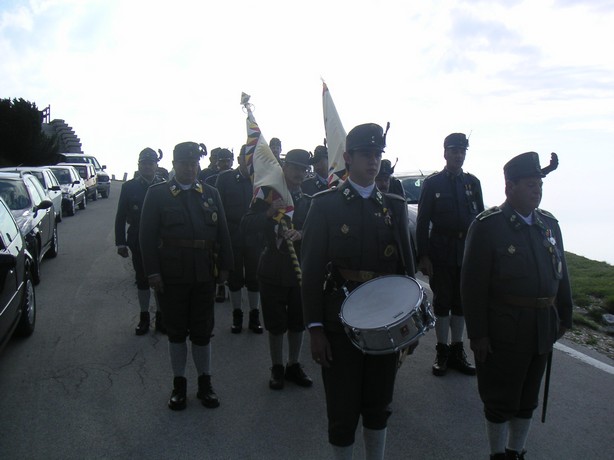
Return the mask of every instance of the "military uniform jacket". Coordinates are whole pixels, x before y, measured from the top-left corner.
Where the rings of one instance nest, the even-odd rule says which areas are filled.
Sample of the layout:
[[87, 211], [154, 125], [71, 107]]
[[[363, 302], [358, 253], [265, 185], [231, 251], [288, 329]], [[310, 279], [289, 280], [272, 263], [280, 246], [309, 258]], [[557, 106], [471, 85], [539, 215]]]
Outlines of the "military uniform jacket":
[[327, 184], [321, 181], [317, 175], [313, 175], [312, 177], [309, 177], [304, 180], [301, 186], [302, 193], [312, 196], [319, 192], [327, 190]]
[[[333, 188], [314, 197], [304, 226], [302, 248], [302, 296], [305, 324], [322, 323], [327, 331], [342, 331], [338, 314], [345, 295], [338, 285], [332, 293], [327, 272], [335, 273], [338, 268], [369, 271], [379, 274], [398, 274], [414, 276], [415, 272], [409, 237], [406, 202], [397, 195], [383, 194], [375, 187], [371, 196], [364, 200], [347, 180], [338, 188]], [[325, 280], [327, 284], [325, 293], [324, 286]]]
[[[246, 233], [258, 235], [262, 235], [264, 247], [259, 262], [257, 274], [258, 278], [268, 283], [280, 286], [295, 286], [299, 284], [287, 243], [280, 235], [283, 230], [274, 218], [268, 217], [266, 213], [270, 205], [263, 200], [257, 199], [252, 204], [249, 211], [245, 216], [243, 220]], [[288, 216], [284, 217], [287, 227], [302, 230], [303, 226], [311, 201], [310, 197], [300, 192], [293, 192], [292, 196], [294, 204], [294, 210], [291, 221]], [[293, 242], [296, 255], [300, 258], [301, 248], [301, 239]]]
[[418, 257], [428, 256], [435, 265], [461, 266], [463, 256], [466, 233], [471, 223], [477, 215], [484, 210], [483, 197], [480, 182], [475, 176], [462, 172], [458, 175], [454, 175], [445, 170], [431, 175], [425, 179], [422, 189], [419, 202], [416, 229], [416, 240]]
[[[161, 274], [165, 283], [178, 284], [212, 281], [215, 276], [214, 264], [219, 270], [231, 270], [233, 266], [232, 250], [223, 207], [217, 190], [198, 181], [190, 189], [185, 191], [180, 188], [177, 182], [173, 180], [152, 186], [148, 190], [143, 207], [139, 235], [145, 275]], [[207, 241], [206, 247], [189, 247], [190, 242], [198, 241]]]
[[245, 242], [241, 228], [241, 221], [244, 215], [248, 212], [253, 194], [253, 189], [251, 179], [242, 175], [238, 168], [237, 169], [225, 171], [219, 174], [216, 182], [216, 186], [221, 198], [233, 246], [243, 247]]
[[[556, 339], [559, 321], [569, 329], [572, 324], [572, 299], [561, 233], [557, 220], [551, 214], [539, 209], [535, 211], [533, 225], [527, 225], [507, 202], [500, 207], [492, 208], [484, 212], [471, 224], [466, 243], [466, 251], [461, 273], [461, 295], [469, 339], [488, 338], [499, 347], [511, 350], [544, 353], [549, 351]], [[555, 307], [518, 307], [516, 302], [510, 302], [509, 298], [540, 298], [555, 297]]]
[[[139, 175], [122, 185], [116, 214], [115, 225], [115, 242], [116, 246], [134, 245], [138, 244], [138, 237], [141, 212], [146, 193], [150, 185], [161, 182], [163, 179], [155, 175], [152, 183], [148, 182]], [[126, 223], [129, 229], [126, 232]]]

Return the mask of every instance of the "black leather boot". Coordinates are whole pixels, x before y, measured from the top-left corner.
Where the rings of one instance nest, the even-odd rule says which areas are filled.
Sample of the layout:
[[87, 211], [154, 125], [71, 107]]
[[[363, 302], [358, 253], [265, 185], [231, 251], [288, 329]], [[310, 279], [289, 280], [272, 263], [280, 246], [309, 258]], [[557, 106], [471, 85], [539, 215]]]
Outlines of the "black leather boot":
[[163, 323], [162, 316], [160, 311], [156, 311], [155, 316], [155, 330], [160, 333], [162, 334], [166, 334], [167, 332], [165, 327]]
[[450, 351], [450, 347], [446, 344], [441, 343], [437, 343], [436, 348], [437, 353], [436, 358], [432, 367], [432, 371], [433, 375], [438, 376], [442, 376], [446, 374], [448, 367], [448, 362]]
[[148, 312], [141, 312], [140, 315], [140, 320], [136, 328], [135, 329], [135, 334], [140, 336], [145, 334], [149, 331], [150, 325], [150, 313]]
[[490, 460], [507, 460], [506, 453], [498, 453], [496, 454], [491, 454], [490, 456]]
[[300, 386], [305, 387], [311, 387], [313, 383], [312, 379], [306, 375], [302, 367], [299, 363], [296, 363], [291, 365], [287, 365], [285, 371], [285, 379], [291, 381]]
[[173, 382], [173, 388], [171, 396], [168, 402], [168, 407], [172, 410], [178, 411], [186, 408], [186, 403], [187, 397], [186, 398], [187, 389], [187, 381], [185, 377], [174, 377]]
[[248, 326], [251, 331], [258, 334], [262, 334], [263, 333], [263, 329], [260, 323], [259, 316], [259, 310], [257, 309], [253, 309], [250, 311], [249, 318], [249, 326]]
[[233, 323], [231, 327], [231, 332], [235, 334], [241, 333], [242, 331], [243, 312], [239, 309], [233, 309]]
[[284, 372], [285, 370], [283, 365], [274, 365], [271, 369], [271, 376], [269, 382], [269, 388], [276, 390], [283, 389], [284, 385]]
[[526, 450], [524, 450], [521, 452], [519, 452], [512, 450], [506, 448], [505, 456], [504, 459], [507, 460], [524, 460], [525, 456]]
[[464, 350], [462, 342], [455, 342], [450, 345], [450, 351], [448, 360], [447, 364], [449, 368], [455, 369], [464, 374], [469, 375], [475, 375], [476, 371], [475, 367], [467, 361], [467, 357]]
[[211, 380], [211, 376], [204, 374], [198, 377], [198, 391], [197, 396], [202, 402], [203, 406], [210, 408], [214, 408], [219, 407], [220, 403], [218, 398], [212, 387]]

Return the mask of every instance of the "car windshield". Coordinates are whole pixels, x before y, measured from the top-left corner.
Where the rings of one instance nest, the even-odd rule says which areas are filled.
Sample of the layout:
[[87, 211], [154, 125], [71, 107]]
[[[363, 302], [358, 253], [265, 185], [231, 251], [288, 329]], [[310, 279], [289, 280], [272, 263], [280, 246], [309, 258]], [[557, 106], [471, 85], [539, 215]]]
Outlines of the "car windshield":
[[407, 176], [409, 177], [400, 178], [405, 192], [407, 202], [411, 204], [416, 204], [419, 202], [421, 191], [422, 186], [426, 177], [424, 176]]
[[11, 180], [7, 181], [0, 180], [0, 196], [11, 210], [18, 210], [33, 206], [24, 183], [20, 181]]
[[43, 173], [40, 171], [29, 171], [29, 173], [36, 177], [41, 183], [42, 184], [44, 184], [44, 180]]
[[87, 179], [87, 167], [83, 166], [74, 166], [77, 170], [82, 179]]
[[67, 184], [71, 184], [73, 181], [72, 177], [69, 170], [67, 169], [58, 169], [54, 168], [52, 171], [58, 180], [59, 183], [63, 185]]
[[89, 156], [86, 158], [88, 159], [90, 163], [92, 163], [96, 170], [102, 170], [102, 168], [101, 166], [95, 157]]
[[70, 163], [89, 163], [89, 160], [85, 157], [80, 155], [76, 155], [74, 156], [66, 156], [67, 161], [65, 162]]

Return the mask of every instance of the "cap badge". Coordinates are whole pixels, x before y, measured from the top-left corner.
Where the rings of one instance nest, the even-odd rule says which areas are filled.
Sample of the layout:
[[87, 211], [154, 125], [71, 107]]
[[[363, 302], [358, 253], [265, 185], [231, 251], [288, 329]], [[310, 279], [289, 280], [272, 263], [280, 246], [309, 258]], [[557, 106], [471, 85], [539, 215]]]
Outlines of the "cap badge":
[[212, 220], [215, 224], [217, 222], [218, 218], [218, 216], [216, 212], [213, 212], [211, 218], [212, 216]]
[[440, 197], [440, 193], [435, 193], [435, 198], [439, 198]]
[[510, 245], [508, 248], [508, 252], [511, 254], [514, 254], [516, 251], [516, 249], [514, 245]]
[[349, 227], [345, 224], [343, 224], [340, 229], [343, 234], [347, 234], [349, 231]]
[[384, 255], [387, 257], [389, 257], [393, 255], [395, 251], [395, 250], [394, 246], [390, 244], [391, 245], [387, 245], [384, 251]]

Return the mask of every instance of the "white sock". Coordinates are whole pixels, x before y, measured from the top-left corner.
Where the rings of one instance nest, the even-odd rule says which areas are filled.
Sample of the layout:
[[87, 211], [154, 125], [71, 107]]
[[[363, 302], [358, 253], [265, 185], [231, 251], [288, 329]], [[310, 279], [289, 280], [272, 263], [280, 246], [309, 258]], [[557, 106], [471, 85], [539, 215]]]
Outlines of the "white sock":
[[204, 374], [207, 375], [211, 375], [211, 344], [210, 342], [207, 346], [196, 345], [192, 344], [192, 357], [199, 376]]
[[450, 324], [450, 315], [446, 316], [436, 316], [435, 333], [436, 331], [437, 342], [448, 345], [448, 339]]
[[138, 289], [137, 294], [141, 313], [142, 312], [149, 312], [150, 291], [149, 289]]
[[259, 307], [260, 300], [260, 296], [258, 291], [249, 291], [248, 289], [247, 294], [249, 308], [253, 310], [254, 309], [258, 309]]
[[300, 353], [302, 348], [303, 337], [304, 333], [302, 332], [287, 331], [289, 348], [288, 355], [288, 365], [294, 364], [299, 362]]
[[498, 423], [494, 423], [486, 420], [486, 426], [487, 436], [489, 443], [491, 456], [498, 453], [504, 453], [505, 451], [507, 441], [509, 422]]
[[374, 430], [363, 427], [363, 437], [365, 449], [365, 460], [383, 460], [384, 458], [386, 439], [387, 430], [386, 428], [379, 430]]
[[232, 307], [236, 310], [242, 310], [242, 292], [243, 291], [240, 290], [236, 291], [230, 291], [229, 295]]
[[342, 447], [342, 446], [331, 445], [333, 452], [333, 456], [335, 460], [352, 460], [353, 456], [353, 445], [347, 446]]
[[169, 350], [171, 365], [173, 372], [174, 376], [185, 376], [186, 363], [187, 359], [187, 342], [177, 343], [169, 342]]
[[452, 343], [456, 343], [461, 342], [462, 344], [463, 339], [464, 327], [465, 325], [464, 316], [458, 315], [452, 315], [450, 321], [450, 326], [452, 339]]
[[509, 423], [509, 431], [507, 443], [507, 448], [520, 453], [524, 450], [531, 424], [531, 419], [520, 418], [514, 417]]
[[283, 365], [283, 334], [275, 335], [269, 332], [269, 344], [271, 360], [273, 365]]

